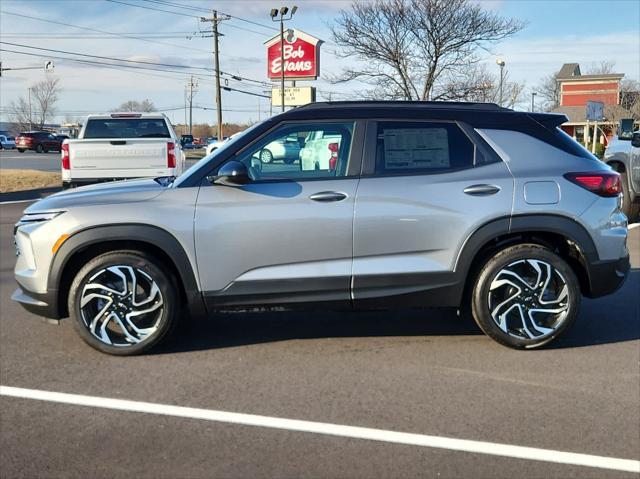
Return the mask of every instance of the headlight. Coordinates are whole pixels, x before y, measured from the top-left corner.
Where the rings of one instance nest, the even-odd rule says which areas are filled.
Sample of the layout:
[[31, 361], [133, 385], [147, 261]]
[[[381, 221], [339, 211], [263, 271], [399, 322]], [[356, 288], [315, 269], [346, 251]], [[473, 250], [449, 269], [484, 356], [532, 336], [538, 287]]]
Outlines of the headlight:
[[14, 232], [21, 226], [29, 224], [45, 222], [50, 220], [64, 213], [64, 211], [54, 211], [56, 212], [35, 213], [25, 214], [16, 224], [14, 228]]

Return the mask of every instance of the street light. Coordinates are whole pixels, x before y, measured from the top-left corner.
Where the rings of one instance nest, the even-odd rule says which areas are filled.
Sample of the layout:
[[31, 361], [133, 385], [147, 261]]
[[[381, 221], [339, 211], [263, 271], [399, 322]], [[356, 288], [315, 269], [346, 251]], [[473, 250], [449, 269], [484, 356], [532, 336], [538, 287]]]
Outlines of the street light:
[[500, 68], [499, 94], [499, 105], [502, 106], [503, 104], [503, 94], [504, 72], [504, 68], [506, 64], [506, 63], [503, 59], [499, 58], [496, 61], [496, 63]]
[[297, 6], [294, 5], [289, 14], [289, 7], [284, 6], [279, 9], [273, 8], [270, 11], [270, 16], [273, 22], [280, 22], [280, 33], [281, 65], [281, 104], [282, 112], [285, 112], [285, 93], [284, 88], [285, 74], [284, 51], [284, 21], [290, 20], [297, 11]]
[[534, 91], [532, 92], [531, 93], [531, 112], [534, 112], [535, 110], [535, 105], [534, 101], [535, 97], [537, 94], [538, 93]]

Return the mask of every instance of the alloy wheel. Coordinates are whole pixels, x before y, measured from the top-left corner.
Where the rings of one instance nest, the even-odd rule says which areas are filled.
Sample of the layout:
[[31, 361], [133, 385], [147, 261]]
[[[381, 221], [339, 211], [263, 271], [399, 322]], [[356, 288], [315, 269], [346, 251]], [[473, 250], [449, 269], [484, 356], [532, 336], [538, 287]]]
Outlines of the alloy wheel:
[[562, 325], [569, 314], [570, 306], [570, 295], [566, 280], [561, 273], [548, 262], [537, 259], [522, 259], [509, 264], [498, 272], [491, 282], [488, 295], [488, 303], [491, 317], [497, 326], [505, 333], [522, 340], [538, 340], [550, 336]]
[[128, 265], [114, 265], [100, 270], [91, 276], [83, 288], [79, 299], [81, 318], [88, 331], [101, 342], [108, 345], [124, 347], [138, 344], [148, 339], [157, 331], [164, 311], [164, 300], [159, 287], [150, 275], [139, 269]]

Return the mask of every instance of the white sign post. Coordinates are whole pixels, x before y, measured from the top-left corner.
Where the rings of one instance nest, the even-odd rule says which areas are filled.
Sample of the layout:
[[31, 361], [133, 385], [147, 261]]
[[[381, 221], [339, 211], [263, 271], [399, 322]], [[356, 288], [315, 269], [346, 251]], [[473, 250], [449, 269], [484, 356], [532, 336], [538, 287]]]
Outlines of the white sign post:
[[[315, 87], [309, 87], [289, 87], [284, 89], [285, 94], [284, 98], [285, 106], [298, 106], [307, 104], [315, 101], [316, 91]], [[281, 95], [280, 88], [272, 88], [272, 106], [281, 106]]]

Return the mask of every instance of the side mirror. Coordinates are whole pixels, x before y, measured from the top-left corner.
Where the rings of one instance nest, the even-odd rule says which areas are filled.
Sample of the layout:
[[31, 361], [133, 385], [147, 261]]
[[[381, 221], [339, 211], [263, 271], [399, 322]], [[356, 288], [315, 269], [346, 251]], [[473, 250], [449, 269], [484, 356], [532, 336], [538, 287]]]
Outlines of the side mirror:
[[244, 163], [235, 160], [231, 160], [221, 166], [213, 180], [214, 183], [229, 186], [234, 186], [246, 184], [251, 181], [248, 170]]
[[632, 146], [635, 147], [640, 147], [640, 132], [637, 132], [633, 134], [631, 141]]

